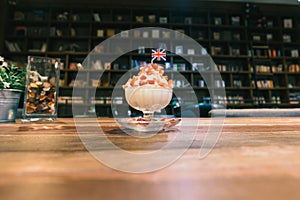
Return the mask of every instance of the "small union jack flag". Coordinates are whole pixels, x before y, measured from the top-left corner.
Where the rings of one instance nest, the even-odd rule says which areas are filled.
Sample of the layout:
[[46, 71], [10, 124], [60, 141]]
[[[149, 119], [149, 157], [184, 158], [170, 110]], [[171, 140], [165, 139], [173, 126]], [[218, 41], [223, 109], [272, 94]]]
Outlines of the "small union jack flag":
[[154, 60], [161, 61], [161, 59], [165, 61], [166, 61], [166, 50], [164, 49], [157, 49], [156, 51], [152, 49], [152, 55], [151, 53], [152, 59], [152, 63]]

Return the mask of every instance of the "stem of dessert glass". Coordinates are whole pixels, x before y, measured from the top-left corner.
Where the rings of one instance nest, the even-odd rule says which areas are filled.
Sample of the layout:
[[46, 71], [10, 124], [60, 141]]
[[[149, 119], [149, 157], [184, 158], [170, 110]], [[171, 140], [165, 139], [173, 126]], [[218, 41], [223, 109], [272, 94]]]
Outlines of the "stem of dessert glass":
[[147, 120], [148, 121], [152, 120], [154, 115], [154, 112], [152, 111], [143, 111], [143, 118]]

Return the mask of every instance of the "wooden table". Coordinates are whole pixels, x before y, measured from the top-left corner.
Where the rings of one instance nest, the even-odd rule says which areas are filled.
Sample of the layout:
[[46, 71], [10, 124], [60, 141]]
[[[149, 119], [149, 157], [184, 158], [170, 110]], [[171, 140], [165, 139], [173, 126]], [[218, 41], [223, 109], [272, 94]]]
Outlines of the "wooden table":
[[[199, 133], [186, 153], [173, 164], [155, 172], [137, 174], [125, 173], [109, 168], [97, 160], [86, 150], [77, 133], [72, 119], [58, 119], [56, 123], [24, 124], [19, 122], [10, 124], [0, 124], [0, 200], [40, 200], [81, 199], [85, 200], [96, 199], [135, 199], [139, 200], [146, 199], [174, 199], [195, 200], [226, 199], [230, 200], [253, 199], [300, 199], [300, 118], [226, 118], [224, 124], [220, 138], [211, 153], [202, 160], [198, 157], [203, 135], [211, 119], [207, 118], [199, 119], [190, 119], [195, 125], [198, 120], [202, 120]], [[112, 119], [101, 119], [100, 124], [109, 139], [128, 151], [153, 151], [156, 143], [166, 142], [175, 133], [172, 131], [158, 133], [153, 140], [136, 143], [136, 139], [118, 131], [112, 132], [118, 128]], [[188, 134], [185, 130], [198, 127], [182, 127], [182, 134]]]

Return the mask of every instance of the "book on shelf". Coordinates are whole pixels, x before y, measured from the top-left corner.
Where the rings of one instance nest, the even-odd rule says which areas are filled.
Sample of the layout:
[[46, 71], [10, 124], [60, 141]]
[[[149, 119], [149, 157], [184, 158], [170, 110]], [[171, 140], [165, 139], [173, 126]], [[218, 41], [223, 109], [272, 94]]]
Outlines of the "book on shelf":
[[98, 29], [97, 32], [97, 37], [104, 37], [104, 30], [102, 29]]
[[291, 104], [300, 104], [300, 93], [298, 92], [291, 92], [289, 96], [290, 105]]
[[195, 49], [193, 49], [189, 48], [188, 50], [187, 48], [187, 54], [190, 55], [195, 55]]
[[224, 88], [225, 86], [225, 81], [223, 80], [217, 80], [213, 81], [215, 82], [215, 87], [218, 88]]
[[136, 22], [139, 23], [144, 23], [144, 16], [135, 16]]
[[60, 79], [59, 81], [59, 85], [60, 87], [64, 87], [65, 85], [65, 80], [64, 79]]
[[213, 39], [216, 40], [220, 40], [220, 32], [213, 32]]
[[117, 20], [115, 21], [119, 21], [119, 22], [124, 20], [124, 17], [121, 15], [117, 15], [115, 19]]
[[253, 103], [256, 104], [265, 104], [266, 102], [265, 97], [263, 96], [254, 96], [253, 99]]
[[162, 38], [167, 39], [169, 39], [171, 35], [171, 32], [169, 31], [162, 31]]
[[206, 87], [205, 81], [201, 79], [202, 80], [198, 80], [198, 87], [202, 88]]
[[173, 70], [176, 71], [185, 71], [186, 69], [186, 64], [184, 63], [174, 63], [173, 66]]
[[227, 102], [226, 97], [227, 96], [219, 96], [215, 95], [212, 100], [212, 103], [219, 104], [226, 104], [226, 100]]
[[110, 28], [106, 30], [106, 33], [107, 37], [111, 37], [115, 35], [115, 29], [112, 29]]
[[153, 30], [152, 31], [152, 38], [159, 38], [160, 37], [159, 30], [155, 29]]
[[271, 66], [265, 65], [257, 65], [255, 66], [256, 72], [271, 72]]
[[268, 56], [268, 49], [254, 49], [253, 52], [253, 56], [251, 52], [252, 51], [249, 51], [249, 55], [251, 56], [266, 57]]
[[267, 34], [266, 35], [266, 40], [268, 41], [272, 41], [273, 39], [273, 34], [269, 33]]
[[103, 70], [103, 66], [101, 60], [97, 59], [98, 60], [93, 60], [92, 63], [91, 69], [99, 70]]
[[150, 15], [148, 15], [148, 19], [149, 23], [155, 23], [156, 21], [156, 15], [152, 14]]
[[168, 22], [168, 18], [166, 17], [159, 17], [159, 23], [164, 24], [166, 24]]
[[207, 55], [208, 53], [206, 48], [202, 47], [201, 50], [201, 55]]
[[242, 71], [244, 70], [243, 65], [237, 64], [216, 64], [218, 70], [222, 72], [235, 72]]
[[138, 49], [138, 54], [144, 54], [145, 52], [145, 47], [143, 46], [139, 46]]
[[101, 19], [99, 13], [93, 13], [93, 18], [95, 22], [101, 22]]
[[113, 105], [114, 104], [118, 104], [119, 105], [123, 104], [124, 97], [120, 96], [116, 97], [115, 96], [112, 100]]
[[261, 35], [253, 35], [252, 38], [253, 41], [258, 42], [262, 41], [262, 39]]
[[289, 64], [288, 67], [288, 72], [300, 72], [300, 64], [296, 64], [292, 63], [294, 64]]
[[175, 53], [179, 55], [182, 54], [183, 54], [183, 45], [178, 45], [176, 46], [175, 47]]
[[271, 103], [276, 104], [280, 104], [281, 102], [281, 97], [279, 96], [272, 96], [271, 99]]
[[72, 14], [71, 16], [71, 20], [74, 22], [80, 21], [80, 16], [77, 14]]
[[174, 84], [174, 87], [178, 88], [185, 87], [185, 85], [184, 80], [175, 80], [177, 79], [173, 80]]
[[56, 29], [56, 36], [61, 37], [63, 36], [63, 31], [60, 29]]
[[[102, 97], [91, 97], [90, 102], [93, 104], [97, 104], [101, 105], [102, 104], [106, 105], [111, 103], [111, 101], [112, 101], [110, 96], [106, 96]], [[114, 101], [118, 101], [116, 102], [113, 103], [115, 104], [122, 104], [123, 102], [123, 97], [119, 98], [121, 97], [115, 97]]]
[[293, 28], [293, 20], [290, 18], [285, 18], [287, 19], [283, 19], [283, 27], [286, 28]]
[[58, 103], [61, 104], [83, 104], [84, 102], [83, 98], [82, 97], [68, 96], [59, 96], [58, 99]]
[[274, 84], [273, 80], [257, 80], [256, 83], [258, 88], [274, 88]]
[[272, 69], [271, 67], [272, 71], [273, 72], [283, 72], [283, 64], [280, 64], [276, 65], [272, 65]]
[[62, 62], [60, 62], [60, 67], [59, 65], [60, 70], [65, 70], [65, 64], [62, 60]]
[[142, 36], [144, 38], [148, 38], [149, 36], [149, 32], [147, 31], [143, 31]]
[[242, 96], [237, 95], [233, 96], [229, 95], [231, 96], [227, 96], [226, 99], [226, 104], [244, 104], [244, 97]]
[[47, 43], [45, 42], [41, 44], [39, 44], [33, 45], [33, 48], [29, 49], [28, 48], [28, 52], [44, 52], [42, 53], [46, 52], [47, 48]]
[[205, 67], [204, 63], [197, 62], [199, 63], [192, 63], [192, 71], [208, 71], [211, 69], [206, 67]]
[[233, 86], [236, 87], [242, 87], [242, 81], [240, 80], [233, 80]]
[[267, 19], [267, 22], [266, 23], [267, 27], [272, 28], [274, 25], [274, 23], [272, 19]]
[[299, 53], [298, 49], [292, 49], [291, 52], [291, 57], [299, 57]]
[[21, 52], [21, 48], [20, 48], [18, 43], [16, 42], [14, 42], [13, 44], [14, 48], [15, 46], [16, 52]]
[[235, 56], [239, 56], [240, 54], [240, 49], [238, 48], [234, 48], [230, 46], [229, 49], [229, 55]]
[[91, 82], [91, 86], [96, 88], [100, 86], [100, 80], [98, 79], [92, 79]]
[[214, 17], [214, 25], [222, 25], [222, 18], [220, 17]]
[[68, 20], [69, 16], [69, 12], [65, 11], [66, 12], [58, 13], [56, 16], [56, 20], [61, 22], [66, 21]]
[[291, 43], [290, 42], [292, 41], [291, 36], [292, 35], [285, 34], [281, 37], [283, 37], [283, 42]]
[[27, 34], [27, 27], [25, 26], [19, 26], [15, 27], [15, 32], [16, 36], [26, 36]]
[[134, 30], [133, 33], [133, 37], [136, 38], [140, 38], [141, 36], [141, 31], [139, 30]]
[[72, 27], [70, 29], [70, 36], [75, 37], [77, 34], [76, 29]]
[[111, 68], [111, 63], [109, 62], [105, 62], [104, 65], [104, 69], [106, 70], [110, 70]]
[[128, 38], [129, 36], [129, 31], [125, 30], [120, 32], [120, 36], [123, 38]]
[[211, 55], [222, 55], [222, 47], [215, 46], [211, 46]]
[[5, 44], [9, 52], [21, 52], [21, 48], [19, 46], [17, 42], [12, 42], [5, 40]]
[[164, 66], [166, 71], [169, 70], [173, 69], [172, 68], [171, 63], [169, 62], [165, 62], [165, 66]]
[[240, 25], [240, 16], [231, 16], [231, 25], [235, 25], [236, 26]]
[[16, 20], [20, 21], [25, 20], [25, 14], [21, 11], [14, 11], [13, 18], [15, 20]]

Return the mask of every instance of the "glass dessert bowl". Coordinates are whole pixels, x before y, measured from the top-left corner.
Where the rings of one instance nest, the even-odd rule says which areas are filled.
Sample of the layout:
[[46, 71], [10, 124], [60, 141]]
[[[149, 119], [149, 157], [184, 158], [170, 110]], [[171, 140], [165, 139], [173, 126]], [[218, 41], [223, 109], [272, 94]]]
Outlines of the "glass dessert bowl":
[[166, 107], [170, 103], [172, 96], [173, 80], [168, 80], [168, 76], [163, 76], [164, 71], [164, 67], [160, 66], [161, 65], [151, 63], [145, 66], [140, 67], [139, 73], [128, 80], [126, 84], [123, 87], [125, 91], [125, 97], [129, 105], [134, 108], [143, 112], [145, 119], [151, 120], [154, 112], [158, 112]]
[[125, 97], [129, 105], [135, 109], [142, 111], [144, 115], [143, 117], [146, 119], [151, 120], [153, 117], [154, 112], [159, 112], [167, 106], [170, 102], [172, 97], [172, 92], [173, 94], [172, 88], [165, 88], [158, 86], [146, 85], [142, 85], [144, 86], [127, 88], [125, 90]]
[[169, 119], [165, 118], [154, 118], [154, 112], [159, 112], [167, 106], [170, 102], [172, 98], [173, 90], [173, 81], [169, 80], [167, 76], [163, 76], [164, 70], [162, 66], [152, 63], [145, 66], [140, 67], [138, 74], [129, 79], [123, 86], [125, 93], [125, 98], [128, 103], [131, 107], [135, 109], [143, 112], [143, 117], [137, 118], [131, 118], [128, 120], [121, 121], [122, 125], [128, 128], [136, 130], [142, 132], [157, 132], [161, 130], [165, 127], [169, 127], [177, 124], [180, 120]]

